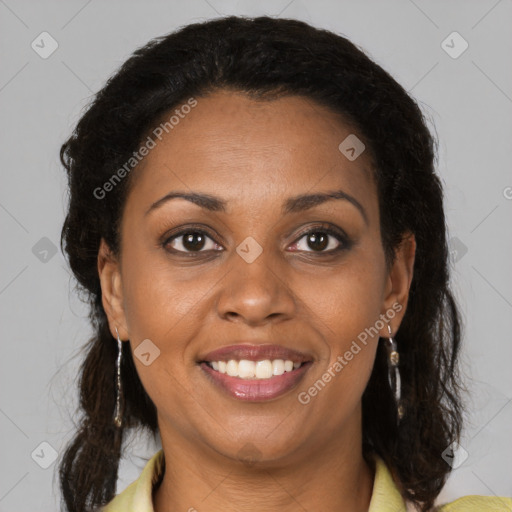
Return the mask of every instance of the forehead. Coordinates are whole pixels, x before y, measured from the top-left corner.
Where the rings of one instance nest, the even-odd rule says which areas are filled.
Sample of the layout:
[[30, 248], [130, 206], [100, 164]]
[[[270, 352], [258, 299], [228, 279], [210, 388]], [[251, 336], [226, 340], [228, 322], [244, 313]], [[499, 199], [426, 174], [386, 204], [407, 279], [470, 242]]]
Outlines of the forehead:
[[364, 152], [354, 160], [349, 159], [339, 145], [355, 136], [353, 129], [337, 114], [307, 98], [299, 96], [288, 96], [269, 101], [252, 99], [244, 93], [222, 90], [197, 99], [196, 107], [180, 111], [179, 104], [154, 124], [165, 123], [178, 109], [180, 116], [174, 115], [173, 122], [159, 139], [154, 137], [155, 146], [133, 172], [131, 189], [128, 200], [133, 202], [134, 195], [138, 203], [149, 204], [173, 190], [185, 190], [208, 193], [222, 197], [230, 204], [240, 203], [248, 207], [269, 202], [278, 197], [328, 190], [341, 189], [359, 199], [371, 213], [375, 209], [376, 193], [369, 155]]

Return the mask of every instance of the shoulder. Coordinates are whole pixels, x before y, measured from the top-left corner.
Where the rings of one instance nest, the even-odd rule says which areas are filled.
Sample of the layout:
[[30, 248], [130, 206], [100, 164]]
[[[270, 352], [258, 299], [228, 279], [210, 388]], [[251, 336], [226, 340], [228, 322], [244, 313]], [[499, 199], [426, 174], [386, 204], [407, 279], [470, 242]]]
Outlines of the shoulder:
[[154, 512], [152, 500], [152, 493], [155, 485], [159, 480], [163, 473], [164, 469], [164, 457], [163, 450], [159, 450], [146, 464], [139, 478], [133, 482], [122, 492], [113, 498], [107, 505], [102, 508], [97, 512]]
[[101, 508], [96, 512], [128, 512], [133, 510], [132, 504], [137, 491], [138, 481], [135, 481], [128, 486], [124, 491], [117, 495], [106, 505], [102, 508]]
[[[370, 505], [369, 512], [382, 512], [386, 511], [401, 512], [417, 512], [416, 507], [402, 497], [389, 469], [383, 460], [377, 454], [371, 454], [375, 464], [375, 477], [372, 498]], [[473, 495], [469, 495], [457, 499], [451, 502], [438, 505], [434, 507], [433, 512], [512, 512], [512, 498], [508, 497], [501, 497]]]
[[442, 512], [512, 512], [512, 498], [483, 496], [475, 495], [469, 495], [455, 500], [455, 501], [439, 506], [435, 511]]

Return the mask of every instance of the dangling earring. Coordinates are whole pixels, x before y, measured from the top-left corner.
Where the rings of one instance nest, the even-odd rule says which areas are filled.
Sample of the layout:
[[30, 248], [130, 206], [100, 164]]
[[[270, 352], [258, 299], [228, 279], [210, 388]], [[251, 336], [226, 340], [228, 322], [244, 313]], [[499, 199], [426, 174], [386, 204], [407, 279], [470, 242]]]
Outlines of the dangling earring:
[[386, 345], [388, 353], [388, 378], [390, 386], [393, 391], [397, 408], [397, 422], [398, 424], [404, 415], [404, 407], [401, 398], [401, 380], [398, 366], [399, 362], [399, 355], [396, 342], [393, 338], [391, 329], [388, 323], [389, 338]]
[[121, 374], [122, 341], [120, 339], [118, 331], [116, 326], [115, 330], [117, 335], [118, 353], [116, 364], [116, 403], [114, 417], [114, 422], [117, 427], [122, 427], [121, 397], [122, 393]]

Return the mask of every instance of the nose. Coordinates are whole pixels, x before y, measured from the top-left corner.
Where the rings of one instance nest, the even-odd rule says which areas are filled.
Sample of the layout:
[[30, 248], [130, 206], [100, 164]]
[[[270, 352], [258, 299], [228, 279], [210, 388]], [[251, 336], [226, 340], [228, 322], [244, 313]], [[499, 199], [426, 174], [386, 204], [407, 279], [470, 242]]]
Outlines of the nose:
[[[242, 322], [252, 326], [261, 325], [273, 321], [283, 321], [293, 317], [296, 305], [293, 292], [286, 278], [285, 262], [278, 261], [270, 251], [264, 250], [254, 259], [244, 257], [244, 253], [233, 252], [233, 256], [228, 263], [230, 269], [221, 282], [222, 289], [217, 305], [219, 316], [226, 320]], [[245, 248], [242, 243], [238, 250]]]

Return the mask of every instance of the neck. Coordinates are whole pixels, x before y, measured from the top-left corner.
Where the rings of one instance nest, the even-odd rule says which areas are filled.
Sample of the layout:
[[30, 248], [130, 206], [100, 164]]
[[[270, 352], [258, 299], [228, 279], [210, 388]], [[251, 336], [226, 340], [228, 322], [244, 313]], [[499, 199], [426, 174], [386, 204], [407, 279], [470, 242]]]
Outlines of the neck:
[[367, 512], [372, 495], [374, 475], [373, 470], [362, 457], [360, 430], [338, 436], [336, 441], [316, 446], [310, 450], [304, 449], [289, 460], [276, 462], [245, 464], [215, 453], [210, 455], [206, 449], [191, 441], [162, 435], [162, 444], [165, 456], [165, 472], [161, 485], [155, 492], [153, 499], [155, 512], [187, 511], [192, 512], [261, 512], [271, 510], [286, 512], [301, 510], [321, 510], [327, 512]]

